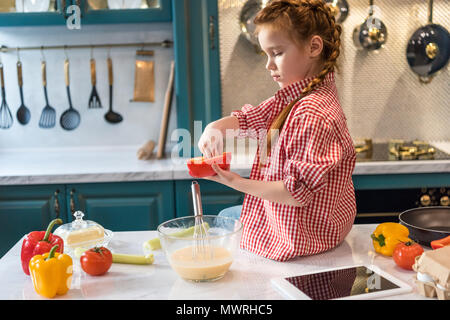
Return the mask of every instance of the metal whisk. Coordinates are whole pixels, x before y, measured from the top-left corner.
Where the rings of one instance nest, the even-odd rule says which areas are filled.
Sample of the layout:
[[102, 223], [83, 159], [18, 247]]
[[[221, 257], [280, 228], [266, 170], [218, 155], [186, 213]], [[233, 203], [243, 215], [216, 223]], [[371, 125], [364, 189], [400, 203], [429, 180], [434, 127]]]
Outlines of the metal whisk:
[[0, 128], [3, 129], [8, 129], [12, 126], [13, 122], [13, 118], [10, 110], [7, 104], [6, 99], [5, 88], [5, 84], [3, 68], [3, 65], [0, 61], [0, 70], [1, 86], [1, 90], [2, 100], [0, 110]]
[[208, 236], [208, 230], [204, 221], [203, 220], [203, 215], [201, 199], [200, 192], [200, 187], [197, 181], [193, 181], [191, 186], [193, 201], [195, 221], [194, 232], [193, 237], [194, 239], [193, 252], [192, 252], [194, 259], [203, 260], [209, 260], [213, 257], [213, 252], [211, 246]]

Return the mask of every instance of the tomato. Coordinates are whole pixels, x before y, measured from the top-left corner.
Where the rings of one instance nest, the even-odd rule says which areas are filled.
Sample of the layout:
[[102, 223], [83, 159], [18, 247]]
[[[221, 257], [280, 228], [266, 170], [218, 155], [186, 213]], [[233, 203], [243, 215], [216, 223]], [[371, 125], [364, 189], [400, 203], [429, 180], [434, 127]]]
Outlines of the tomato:
[[193, 177], [199, 178], [216, 175], [216, 173], [211, 166], [211, 164], [217, 164], [221, 169], [225, 170], [229, 170], [230, 166], [231, 158], [231, 152], [224, 152], [223, 155], [210, 158], [199, 157], [188, 160], [187, 165], [189, 170], [189, 174]]
[[94, 276], [103, 275], [108, 271], [112, 264], [112, 253], [107, 248], [103, 247], [96, 247], [88, 250], [84, 252], [80, 259], [81, 266], [84, 271], [89, 274]]
[[418, 244], [412, 241], [402, 242], [396, 245], [392, 256], [396, 264], [400, 267], [407, 270], [413, 270], [412, 267], [415, 262], [415, 257], [421, 255], [424, 251], [422, 247]]

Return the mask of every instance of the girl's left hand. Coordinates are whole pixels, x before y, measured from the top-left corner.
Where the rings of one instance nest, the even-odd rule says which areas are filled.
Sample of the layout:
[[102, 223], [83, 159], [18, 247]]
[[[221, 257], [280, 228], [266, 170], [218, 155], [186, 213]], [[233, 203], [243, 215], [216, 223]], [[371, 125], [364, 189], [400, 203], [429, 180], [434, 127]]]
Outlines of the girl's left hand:
[[244, 179], [241, 176], [233, 172], [221, 169], [217, 164], [212, 164], [211, 166], [213, 169], [217, 174], [217, 175], [206, 177], [203, 179], [214, 181], [235, 189], [240, 179]]

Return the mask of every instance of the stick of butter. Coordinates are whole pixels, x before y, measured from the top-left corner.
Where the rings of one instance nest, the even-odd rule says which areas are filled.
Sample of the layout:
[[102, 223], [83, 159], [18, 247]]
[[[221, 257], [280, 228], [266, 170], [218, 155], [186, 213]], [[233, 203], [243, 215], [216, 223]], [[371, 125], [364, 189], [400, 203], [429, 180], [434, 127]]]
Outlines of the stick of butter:
[[96, 241], [96, 240], [100, 241], [105, 238], [104, 237], [104, 230], [102, 227], [98, 226], [93, 226], [85, 229], [77, 230], [76, 230], [69, 233], [66, 239], [66, 245], [70, 247], [72, 247], [78, 244], [87, 242]]

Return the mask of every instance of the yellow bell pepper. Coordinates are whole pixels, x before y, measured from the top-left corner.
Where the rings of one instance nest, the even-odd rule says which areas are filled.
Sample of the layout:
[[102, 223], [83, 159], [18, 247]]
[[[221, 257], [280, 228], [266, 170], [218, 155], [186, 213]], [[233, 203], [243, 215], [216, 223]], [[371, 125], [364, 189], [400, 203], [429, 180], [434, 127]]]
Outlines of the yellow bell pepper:
[[386, 256], [392, 256], [394, 250], [396, 245], [401, 242], [405, 242], [412, 241], [409, 237], [409, 231], [407, 227], [398, 223], [388, 222], [379, 224], [371, 235], [373, 241], [373, 245], [376, 252], [382, 254]]
[[29, 269], [35, 291], [42, 296], [49, 298], [53, 298], [57, 295], [63, 295], [70, 289], [72, 280], [73, 266], [72, 258], [68, 255], [55, 252], [58, 246], [55, 244], [49, 252], [42, 255], [36, 255], [32, 257], [29, 263]]

